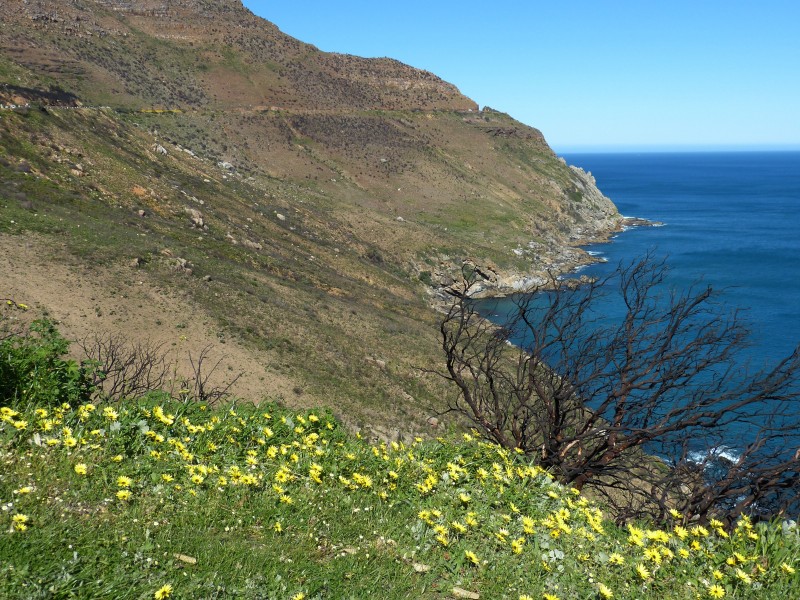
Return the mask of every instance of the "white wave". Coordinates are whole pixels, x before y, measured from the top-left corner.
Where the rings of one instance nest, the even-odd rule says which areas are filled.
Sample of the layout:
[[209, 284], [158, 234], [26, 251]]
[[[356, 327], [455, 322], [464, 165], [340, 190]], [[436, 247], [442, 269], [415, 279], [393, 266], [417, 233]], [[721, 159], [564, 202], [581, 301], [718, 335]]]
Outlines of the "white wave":
[[696, 451], [688, 454], [688, 460], [696, 464], [702, 464], [712, 462], [717, 459], [721, 459], [735, 464], [742, 457], [734, 449], [724, 446], [719, 446], [707, 451]]

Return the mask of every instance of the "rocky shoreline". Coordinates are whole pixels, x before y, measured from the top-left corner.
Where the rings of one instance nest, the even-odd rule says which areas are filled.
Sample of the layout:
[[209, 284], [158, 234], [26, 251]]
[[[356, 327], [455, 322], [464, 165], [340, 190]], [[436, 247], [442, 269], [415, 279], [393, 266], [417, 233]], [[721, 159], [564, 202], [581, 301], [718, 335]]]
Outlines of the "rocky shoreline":
[[552, 261], [542, 269], [527, 274], [511, 273], [480, 281], [472, 289], [469, 296], [476, 299], [495, 297], [502, 297], [517, 293], [522, 293], [538, 287], [546, 286], [553, 276], [560, 276], [575, 272], [581, 268], [603, 260], [586, 252], [583, 247], [588, 245], [606, 243], [615, 235], [633, 228], [644, 227], [656, 227], [664, 224], [637, 217], [620, 217], [616, 227], [600, 232], [593, 236], [580, 240], [579, 244], [562, 247], [558, 249]]
[[434, 306], [449, 303], [450, 297], [466, 292], [472, 298], [502, 297], [512, 294], [526, 292], [538, 287], [546, 286], [553, 276], [562, 276], [602, 260], [584, 250], [584, 246], [609, 242], [612, 237], [631, 228], [659, 226], [664, 224], [637, 217], [627, 217], [620, 215], [614, 203], [600, 191], [592, 174], [574, 166], [568, 166], [573, 175], [572, 187], [569, 191], [565, 190], [565, 212], [573, 216], [569, 232], [564, 236], [548, 236], [544, 241], [530, 242], [513, 250], [516, 255], [531, 261], [525, 272], [515, 271], [504, 271], [493, 264], [474, 259], [466, 259], [459, 265], [449, 265], [460, 270], [464, 267], [474, 270], [479, 276], [468, 291], [463, 289], [463, 283], [449, 271], [456, 270], [451, 268], [436, 274], [438, 286], [432, 290]]

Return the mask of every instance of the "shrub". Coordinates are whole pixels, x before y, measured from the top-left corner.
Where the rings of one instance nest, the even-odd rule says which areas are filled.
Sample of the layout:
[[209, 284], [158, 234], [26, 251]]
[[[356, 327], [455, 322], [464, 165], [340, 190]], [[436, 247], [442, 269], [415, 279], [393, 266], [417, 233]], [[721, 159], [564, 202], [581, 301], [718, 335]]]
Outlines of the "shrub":
[[80, 364], [73, 360], [64, 358], [68, 351], [69, 343], [58, 331], [52, 321], [41, 319], [33, 322], [26, 332], [11, 335], [0, 341], [0, 406], [25, 406], [31, 404], [54, 406], [64, 403], [83, 402], [90, 398], [93, 391], [91, 366]]

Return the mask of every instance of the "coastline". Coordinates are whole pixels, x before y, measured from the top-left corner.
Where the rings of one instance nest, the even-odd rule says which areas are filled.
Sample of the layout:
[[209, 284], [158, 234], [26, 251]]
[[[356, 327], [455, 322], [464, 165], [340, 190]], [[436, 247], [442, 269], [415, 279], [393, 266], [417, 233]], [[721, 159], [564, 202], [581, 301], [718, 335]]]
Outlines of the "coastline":
[[579, 238], [574, 243], [556, 249], [551, 261], [542, 268], [526, 273], [511, 273], [504, 275], [493, 273], [496, 278], [488, 278], [476, 283], [473, 290], [467, 295], [474, 299], [499, 298], [513, 294], [524, 293], [538, 287], [545, 286], [553, 275], [559, 278], [569, 274], [575, 274], [583, 268], [604, 261], [601, 257], [585, 250], [585, 246], [608, 243], [617, 235], [634, 228], [664, 226], [664, 223], [637, 217], [620, 216], [614, 227], [596, 232], [594, 235]]
[[[591, 245], [607, 243], [618, 234], [633, 228], [664, 225], [639, 217], [628, 217], [621, 214], [612, 200], [603, 194], [591, 172], [566, 163], [566, 159], [558, 158], [572, 173], [568, 184], [561, 184], [562, 204], [552, 209], [556, 212], [556, 227], [531, 220], [529, 239], [517, 241], [517, 246], [508, 249], [517, 257], [512, 266], [500, 267], [490, 257], [472, 256], [454, 260], [448, 256], [434, 257], [439, 267], [428, 273], [430, 303], [436, 310], [442, 310], [455, 297], [466, 295], [475, 299], [501, 297], [525, 292], [548, 285], [554, 276], [559, 278], [604, 260], [584, 248]], [[479, 276], [467, 289], [463, 276], [465, 269]], [[425, 267], [415, 265], [415, 270], [421, 275]]]

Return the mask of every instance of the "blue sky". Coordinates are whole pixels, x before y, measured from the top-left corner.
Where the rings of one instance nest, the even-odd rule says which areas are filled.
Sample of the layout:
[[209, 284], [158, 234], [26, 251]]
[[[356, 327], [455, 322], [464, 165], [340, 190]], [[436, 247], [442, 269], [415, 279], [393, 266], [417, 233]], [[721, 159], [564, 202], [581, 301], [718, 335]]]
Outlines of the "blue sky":
[[282, 31], [325, 50], [371, 57], [388, 56], [430, 71], [452, 83], [481, 106], [491, 106], [541, 130], [556, 151], [665, 149], [800, 149], [800, 0], [706, 0], [658, 2], [643, 0], [508, 1], [464, 0], [459, 2], [407, 0], [401, 3], [358, 0], [295, 1], [244, 0], [245, 7], [276, 24]]

